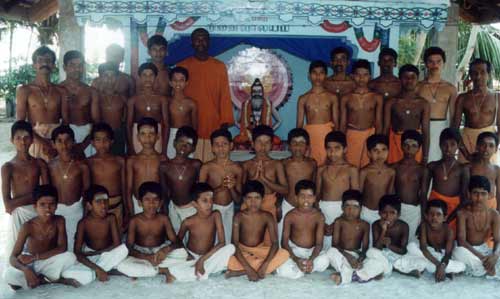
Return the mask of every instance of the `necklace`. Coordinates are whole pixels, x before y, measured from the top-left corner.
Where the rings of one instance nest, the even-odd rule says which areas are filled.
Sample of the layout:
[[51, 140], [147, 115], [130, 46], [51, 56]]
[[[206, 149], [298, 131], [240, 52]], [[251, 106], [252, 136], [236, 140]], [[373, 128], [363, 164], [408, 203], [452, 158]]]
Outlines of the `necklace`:
[[[475, 231], [481, 232], [485, 230], [488, 224], [487, 214], [485, 216], [487, 217], [483, 217], [486, 219], [484, 225], [478, 225], [476, 219], [476, 217], [474, 217], [474, 213], [472, 217], [474, 228], [477, 230]], [[482, 217], [485, 214], [485, 211], [482, 211], [480, 213]], [[486, 212], [487, 213], [487, 210]]]
[[185, 178], [183, 177], [185, 170], [188, 168], [184, 165], [183, 167], [182, 165], [182, 169], [180, 172], [179, 169], [178, 170], [177, 165], [174, 165], [174, 167], [178, 176], [178, 180], [182, 181]]
[[441, 82], [439, 82], [438, 81], [437, 86], [433, 91], [432, 86], [435, 83], [429, 83], [431, 82], [427, 81], [427, 84], [431, 86], [427, 88], [430, 90], [432, 98], [432, 103], [436, 103], [437, 102], [436, 97], [438, 90], [441, 84]]
[[36, 86], [38, 88], [42, 96], [45, 108], [47, 109], [48, 107], [49, 99], [51, 91], [52, 84], [49, 84], [47, 88], [47, 93], [45, 93], [41, 87], [37, 85], [33, 85]]
[[485, 95], [483, 95], [483, 96], [479, 102], [479, 105], [477, 105], [477, 101], [475, 101], [476, 96], [473, 93], [473, 100], [475, 111], [476, 113], [480, 113], [482, 105], [483, 105], [485, 100], [488, 95], [488, 93], [487, 91]]
[[[68, 175], [69, 170], [73, 162], [73, 160], [70, 160], [69, 164], [66, 169], [63, 173], [63, 176], [62, 176], [64, 180], [67, 180], [69, 176]], [[61, 162], [60, 160], [59, 168], [61, 171], [62, 172]]]
[[456, 162], [456, 160], [453, 160], [449, 169], [446, 168], [445, 163], [445, 162], [442, 163], [442, 167], [444, 175], [443, 178], [446, 182], [448, 180], [448, 176], [450, 173], [452, 169]]

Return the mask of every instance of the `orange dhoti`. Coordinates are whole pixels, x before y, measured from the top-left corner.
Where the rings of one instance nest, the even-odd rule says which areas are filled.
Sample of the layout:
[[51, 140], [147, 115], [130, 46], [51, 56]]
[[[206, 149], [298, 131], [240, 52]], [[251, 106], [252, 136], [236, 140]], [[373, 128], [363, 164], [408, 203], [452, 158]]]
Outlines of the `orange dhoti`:
[[[268, 255], [271, 248], [262, 244], [252, 247], [246, 246], [240, 243], [239, 248], [241, 251], [243, 256], [248, 263], [253, 269], [257, 271], [263, 263]], [[287, 261], [289, 257], [289, 253], [286, 250], [279, 248], [275, 255], [271, 260], [266, 270], [266, 274], [270, 274]], [[245, 270], [244, 268], [235, 256], [231, 256], [228, 263], [228, 271], [241, 271]]]
[[196, 148], [194, 154], [194, 158], [197, 159], [201, 160], [203, 162], [207, 162], [215, 158], [215, 157], [212, 151], [211, 143], [210, 139], [198, 139]]
[[371, 128], [363, 130], [359, 130], [351, 128], [348, 128], [346, 133], [347, 147], [346, 158], [349, 163], [357, 167], [357, 168], [361, 168], [365, 166], [369, 163], [368, 152], [367, 148], [366, 141], [371, 135], [375, 134], [375, 128]]
[[[277, 198], [276, 193], [272, 193], [268, 194], [265, 194], [261, 205], [261, 210], [266, 211], [272, 214], [276, 222], [277, 220], [277, 210], [276, 206]], [[266, 231], [264, 239], [263, 244], [267, 246], [271, 246], [271, 242], [268, 229]], [[240, 209], [243, 210], [247, 209], [247, 205], [243, 202]], [[277, 231], [277, 226], [276, 224], [275, 230]]]
[[[45, 147], [42, 143], [38, 143], [35, 139], [29, 149], [29, 152], [32, 157], [44, 159], [43, 160], [48, 163], [50, 159], [49, 152], [50, 148]], [[51, 135], [53, 130], [61, 124], [46, 124], [36, 123], [33, 127], [33, 131], [37, 133], [40, 137], [51, 140]]]
[[[395, 163], [403, 159], [404, 155], [402, 148], [401, 141], [402, 136], [403, 132], [396, 132], [392, 130], [392, 127], [389, 132], [389, 153], [387, 162], [390, 164]], [[423, 154], [422, 153], [422, 149], [421, 146], [418, 152], [417, 151], [416, 160], [417, 162], [421, 162]]]
[[[476, 152], [476, 146], [477, 138], [481, 133], [486, 132], [491, 132], [496, 134], [496, 126], [490, 126], [478, 129], [465, 127], [464, 127], [462, 131], [462, 138], [464, 145], [469, 153], [473, 153]], [[490, 160], [492, 164], [496, 164], [498, 151], [491, 158]], [[459, 154], [459, 161], [463, 163], [467, 161], [460, 151]]]
[[[135, 153], [139, 153], [143, 148], [138, 139], [138, 134], [137, 123], [133, 123], [132, 140], [132, 144], [134, 148]], [[159, 153], [159, 155], [162, 151], [162, 146], [167, 146], [167, 144], [163, 145], [162, 144], [162, 130], [161, 125], [162, 124], [158, 123], [158, 138], [154, 146], [155, 151]]]
[[[489, 208], [497, 210], [497, 201], [496, 196], [494, 196], [487, 201], [487, 205]], [[494, 242], [493, 235], [491, 234], [489, 234], [489, 236], [486, 241], [487, 245], [491, 248], [494, 248]]]
[[[432, 190], [429, 197], [429, 200], [435, 199], [439, 199], [444, 201], [447, 205], [447, 213], [448, 217], [450, 215], [456, 210], [460, 203], [460, 196], [447, 196], [440, 193], [434, 190]], [[455, 232], [455, 237], [456, 235], [456, 217], [454, 220], [449, 223], [449, 227]]]
[[318, 165], [319, 166], [323, 165], [326, 161], [326, 154], [325, 143], [324, 143], [326, 135], [332, 131], [334, 127], [332, 122], [321, 124], [309, 124], [304, 126], [304, 129], [308, 132], [310, 139], [310, 147], [311, 149], [310, 156], [315, 159]]

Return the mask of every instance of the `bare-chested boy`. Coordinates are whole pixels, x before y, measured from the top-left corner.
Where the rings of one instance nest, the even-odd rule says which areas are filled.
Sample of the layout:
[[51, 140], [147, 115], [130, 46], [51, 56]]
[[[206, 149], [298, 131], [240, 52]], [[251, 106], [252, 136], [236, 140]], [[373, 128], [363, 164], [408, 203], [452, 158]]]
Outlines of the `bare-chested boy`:
[[450, 259], [455, 245], [455, 234], [445, 221], [447, 212], [447, 206], [445, 202], [438, 199], [428, 201], [426, 208], [425, 215], [425, 219], [420, 227], [419, 234], [420, 245], [416, 242], [412, 242], [408, 244], [407, 249], [408, 253], [401, 258], [395, 261], [393, 266], [398, 272], [413, 275], [418, 277], [425, 271], [433, 273], [436, 282], [441, 282], [445, 280], [448, 275], [451, 279], [453, 274], [457, 274], [465, 271], [465, 263]]
[[384, 101], [385, 102], [391, 98], [395, 97], [399, 95], [401, 91], [401, 82], [399, 78], [394, 75], [393, 70], [397, 65], [397, 60], [398, 54], [394, 49], [390, 48], [384, 48], [380, 50], [378, 58], [378, 65], [380, 68], [380, 76], [370, 81], [369, 86], [372, 90], [382, 95], [383, 95]]
[[456, 214], [459, 208], [465, 205], [466, 192], [469, 179], [469, 169], [457, 160], [456, 157], [461, 138], [458, 130], [451, 128], [447, 128], [441, 132], [440, 139], [440, 144], [442, 155], [441, 160], [432, 162], [427, 165], [428, 171], [425, 179], [426, 185], [426, 190], [428, 190], [432, 179], [432, 188], [428, 199], [440, 199], [446, 202], [448, 207], [448, 213], [446, 222], [449, 223], [451, 228], [456, 232]]
[[187, 234], [189, 238], [184, 246], [190, 255], [190, 259], [183, 265], [171, 267], [170, 271], [177, 281], [185, 281], [206, 280], [210, 274], [216, 274], [226, 270], [230, 257], [235, 253], [235, 246], [227, 243], [224, 236], [224, 228], [220, 212], [212, 210], [214, 192], [212, 188], [206, 183], [196, 183], [191, 190], [192, 204], [196, 209], [196, 213], [183, 221], [178, 236], [178, 240], [183, 240]]
[[[309, 134], [311, 140], [310, 153], [311, 157], [315, 159], [318, 165], [323, 165], [326, 160], [326, 152], [324, 146], [324, 139], [326, 135], [339, 125], [339, 102], [337, 96], [325, 89], [324, 84], [327, 74], [327, 65], [322, 61], [313, 61], [309, 67], [309, 79], [312, 84], [312, 88], [306, 93], [300, 96], [298, 101], [297, 116], [297, 127], [305, 129]], [[307, 119], [307, 123], [304, 127], [304, 119]]]
[[137, 130], [138, 140], [141, 145], [142, 150], [135, 155], [129, 157], [126, 162], [126, 174], [127, 182], [126, 203], [132, 202], [133, 206], [133, 211], [132, 215], [142, 212], [142, 208], [139, 204], [138, 190], [142, 183], [149, 181], [160, 183], [160, 174], [159, 170], [161, 162], [168, 160], [164, 155], [161, 155], [153, 148], [158, 139], [158, 123], [152, 118], [141, 118], [137, 125]]
[[472, 156], [468, 165], [470, 176], [478, 175], [487, 177], [489, 179], [491, 187], [490, 197], [487, 203], [488, 207], [494, 209], [499, 209], [500, 203], [500, 180], [500, 166], [491, 163], [491, 157], [496, 155], [498, 147], [498, 138], [496, 134], [492, 132], [482, 132], [477, 138], [476, 149], [476, 153]]
[[282, 244], [282, 248], [288, 251], [290, 258], [282, 265], [277, 270], [277, 275], [287, 278], [296, 279], [303, 277], [305, 274], [315, 272], [324, 272], [329, 265], [329, 258], [323, 250], [324, 229], [325, 219], [321, 211], [316, 208], [316, 187], [313, 181], [307, 180], [301, 180], [295, 184], [295, 194], [297, 198], [298, 206], [285, 216]]
[[213, 131], [210, 137], [212, 151], [215, 157], [214, 159], [203, 164], [200, 171], [199, 181], [208, 183], [214, 190], [213, 201], [213, 208], [221, 213], [225, 234], [226, 240], [230, 240], [232, 233], [232, 223], [234, 215], [234, 203], [239, 204], [241, 199], [241, 191], [243, 172], [242, 167], [237, 163], [230, 160], [230, 152], [233, 147], [232, 137], [230, 132], [224, 128]]
[[108, 214], [109, 198], [109, 194], [105, 187], [98, 185], [91, 185], [87, 191], [85, 200], [86, 208], [89, 212], [78, 224], [74, 250], [79, 264], [69, 269], [64, 273], [66, 277], [73, 278], [83, 285], [89, 284], [96, 279], [103, 282], [109, 280], [108, 273], [119, 265], [128, 255], [128, 250], [125, 244], [121, 244], [121, 233], [115, 215]]
[[184, 94], [184, 89], [189, 81], [189, 74], [186, 68], [180, 67], [175, 67], [170, 72], [170, 85], [173, 95], [169, 99], [169, 115], [170, 127], [169, 140], [167, 148], [167, 155], [169, 159], [173, 159], [176, 154], [174, 144], [176, 133], [179, 128], [185, 126], [189, 126], [197, 130], [198, 114], [197, 106], [195, 101]]
[[[499, 128], [500, 124], [500, 119], [499, 98], [498, 93], [488, 90], [488, 84], [491, 72], [491, 65], [489, 61], [478, 59], [474, 59], [469, 66], [469, 75], [473, 83], [473, 89], [458, 96], [452, 126], [455, 128], [460, 129], [463, 114], [465, 121], [462, 133], [463, 146], [461, 150], [460, 162], [470, 160], [473, 153], [476, 149], [477, 136], [483, 132], [491, 132], [499, 136], [500, 132]], [[498, 161], [496, 152], [491, 158], [493, 163]]]
[[362, 202], [362, 194], [357, 190], [350, 189], [345, 191], [342, 195], [342, 216], [336, 219], [333, 226], [334, 227], [332, 247], [328, 250], [327, 254], [333, 267], [337, 272], [332, 274], [331, 278], [337, 285], [350, 283], [356, 270], [362, 269], [367, 250], [369, 245], [370, 225], [365, 221], [360, 218]]
[[118, 271], [130, 277], [151, 277], [160, 274], [165, 275], [166, 283], [169, 283], [176, 279], [169, 273], [169, 267], [180, 264], [186, 261], [188, 254], [183, 248], [179, 248], [179, 243], [171, 224], [167, 216], [158, 212], [162, 205], [162, 193], [160, 184], [156, 182], [145, 182], [140, 185], [138, 192], [138, 197], [143, 211], [132, 218], [129, 227], [126, 244], [129, 250], [129, 255], [117, 268]]
[[445, 52], [440, 47], [429, 47], [424, 52], [424, 63], [427, 70], [425, 79], [419, 82], [417, 89], [417, 95], [427, 100], [430, 105], [430, 132], [434, 132], [430, 138], [429, 152], [430, 156], [428, 161], [435, 161], [440, 159], [440, 145], [437, 133], [448, 127], [455, 112], [455, 106], [457, 91], [454, 85], [446, 81], [441, 79], [441, 74], [446, 58]]
[[49, 177], [47, 165], [42, 159], [32, 157], [29, 153], [29, 149], [33, 141], [33, 130], [31, 124], [23, 120], [19, 120], [14, 123], [11, 128], [11, 142], [15, 146], [16, 154], [14, 158], [2, 165], [1, 171], [2, 189], [2, 194], [5, 212], [11, 215], [12, 219], [10, 245], [13, 246], [23, 223], [31, 219], [37, 215], [33, 205], [33, 189], [40, 184], [45, 184], [49, 183]]
[[379, 217], [379, 206], [381, 198], [385, 195], [394, 193], [395, 170], [387, 165], [386, 162], [388, 154], [388, 141], [385, 135], [376, 134], [369, 137], [366, 141], [370, 160], [370, 164], [360, 170], [360, 190], [363, 195], [363, 205], [361, 213], [361, 218], [371, 224], [373, 224]]
[[127, 100], [128, 98], [117, 90], [117, 84], [121, 84], [118, 66], [114, 63], [109, 62], [99, 65], [99, 80], [93, 85], [98, 91], [99, 95], [99, 99], [98, 103], [100, 119], [110, 125], [113, 131], [114, 139], [111, 148], [111, 152], [115, 155], [125, 156], [127, 141], [126, 116]]
[[53, 145], [57, 152], [57, 158], [53, 159], [48, 165], [52, 185], [57, 188], [58, 194], [57, 214], [65, 217], [68, 248], [72, 252], [74, 244], [74, 239], [78, 222], [83, 216], [84, 211], [82, 201], [84, 192], [90, 185], [90, 178], [89, 169], [86, 161], [75, 159], [72, 153], [75, 140], [73, 131], [68, 125], [61, 125], [53, 130], [52, 135], [52, 139]]
[[337, 47], [332, 50], [330, 55], [331, 63], [333, 70], [333, 75], [327, 78], [324, 83], [326, 89], [330, 92], [336, 95], [338, 99], [345, 95], [350, 93], [354, 90], [355, 86], [353, 79], [347, 74], [347, 68], [350, 62], [351, 57], [351, 53], [347, 48], [343, 47]]
[[[453, 252], [453, 258], [466, 264], [466, 274], [478, 277], [487, 275], [486, 276], [500, 279], [500, 265], [499, 261], [500, 253], [500, 215], [497, 211], [488, 207], [487, 203], [491, 189], [488, 178], [481, 176], [471, 176], [468, 188], [469, 199], [471, 200], [471, 205], [470, 209], [463, 209], [457, 213], [458, 222], [457, 226], [458, 236], [458, 245]], [[489, 248], [485, 241], [492, 238], [494, 245], [493, 249]]]
[[138, 72], [141, 88], [136, 95], [129, 99], [127, 103], [127, 127], [128, 133], [127, 137], [128, 143], [127, 152], [129, 155], [140, 152], [142, 148], [137, 135], [137, 123], [144, 117], [152, 118], [157, 122], [159, 137], [156, 141], [154, 148], [158, 153], [166, 154], [166, 145], [168, 142], [169, 133], [168, 100], [165, 96], [157, 94], [153, 87], [154, 82], [158, 75], [158, 68], [152, 63], [144, 63], [139, 68]]
[[425, 214], [423, 208], [427, 199], [427, 187], [425, 179], [427, 176], [427, 170], [426, 165], [420, 163], [415, 160], [415, 156], [419, 150], [422, 143], [422, 136], [418, 131], [412, 130], [407, 130], [402, 134], [401, 141], [401, 145], [404, 155], [403, 159], [396, 163], [391, 165], [395, 170], [395, 181], [394, 186], [395, 192], [400, 198], [402, 202], [401, 207], [401, 213], [400, 218], [408, 224], [409, 228], [409, 241], [416, 241], [416, 231], [421, 221], [421, 216]]
[[66, 98], [69, 111], [69, 117], [68, 122], [75, 135], [75, 154], [81, 157], [88, 157], [96, 152], [90, 145], [90, 132], [92, 128], [92, 124], [98, 122], [100, 118], [99, 111], [99, 99], [97, 90], [82, 82], [82, 76], [84, 75], [85, 61], [83, 54], [78, 51], [73, 50], [65, 53], [63, 60], [63, 67], [66, 74], [66, 79], [58, 85], [66, 90], [67, 95]]
[[385, 195], [380, 199], [379, 208], [380, 219], [374, 222], [372, 226], [373, 247], [368, 250], [366, 254], [366, 258], [363, 264], [363, 268], [356, 271], [356, 276], [353, 280], [364, 282], [368, 281], [374, 278], [380, 278], [391, 275], [393, 267], [393, 263], [407, 253], [408, 233], [408, 225], [403, 221], [399, 219], [401, 208], [401, 201], [397, 195]]
[[42, 284], [51, 283], [60, 283], [70, 285], [77, 287], [79, 283], [72, 279], [64, 278], [64, 271], [76, 263], [76, 258], [72, 251], [67, 251], [67, 243], [64, 217], [55, 215], [58, 198], [58, 192], [52, 185], [42, 185], [35, 187], [33, 193], [34, 205], [37, 213], [36, 217], [24, 223], [20, 231], [15, 245], [10, 256], [10, 265], [8, 266], [4, 275], [5, 282], [16, 289], [21, 288], [25, 289], [34, 288]]
[[370, 63], [366, 60], [358, 60], [353, 67], [353, 76], [356, 86], [354, 90], [341, 98], [340, 111], [341, 117], [340, 130], [346, 134], [348, 147], [346, 155], [347, 161], [359, 168], [366, 166], [369, 162], [366, 146], [366, 139], [370, 136], [376, 133], [381, 133], [383, 129], [382, 117], [383, 111], [383, 100], [382, 96], [369, 90], [368, 85], [371, 76]]
[[90, 170], [91, 179], [94, 184], [98, 184], [106, 188], [109, 193], [108, 208], [109, 212], [115, 215], [120, 232], [126, 229], [130, 218], [133, 214], [133, 204], [127, 196], [126, 179], [126, 166], [125, 159], [120, 156], [116, 156], [112, 154], [111, 149], [114, 139], [114, 134], [112, 129], [107, 123], [98, 123], [93, 126], [91, 133], [91, 142], [97, 153], [88, 159], [88, 163]]
[[317, 192], [320, 199], [319, 206], [325, 217], [325, 238], [324, 245], [325, 249], [331, 248], [332, 242], [333, 224], [335, 220], [342, 215], [342, 195], [346, 190], [353, 189], [359, 189], [359, 171], [356, 167], [348, 163], [345, 159], [345, 154], [347, 146], [345, 134], [340, 131], [332, 131], [325, 138], [324, 144], [327, 151], [327, 164], [319, 168], [316, 184], [317, 184]]
[[[276, 222], [272, 214], [261, 209], [265, 192], [265, 187], [261, 182], [254, 180], [248, 180], [243, 187], [242, 195], [247, 208], [236, 214], [233, 221], [232, 240], [235, 247], [235, 255], [231, 257], [228, 263], [228, 270], [225, 274], [227, 278], [238, 276], [246, 275], [250, 281], [257, 281], [265, 278], [266, 274], [270, 274], [285, 262], [290, 257], [287, 251], [279, 248], [276, 230]], [[271, 241], [269, 245], [265, 244], [265, 235], [268, 234]]]
[[[158, 74], [154, 80], [153, 86], [153, 90], [155, 94], [167, 97], [169, 94], [169, 75], [168, 68], [165, 64], [165, 58], [168, 54], [168, 45], [167, 41], [163, 36], [155, 34], [148, 39], [147, 42], [148, 53], [151, 58], [150, 62], [154, 64], [158, 70]], [[137, 93], [141, 93], [145, 83], [140, 80], [137, 83]]]
[[55, 154], [50, 140], [52, 131], [62, 122], [67, 122], [69, 118], [69, 114], [65, 90], [50, 82], [50, 76], [55, 67], [56, 56], [54, 52], [46, 46], [42, 46], [35, 51], [32, 56], [33, 67], [35, 70], [36, 76], [33, 82], [19, 87], [16, 92], [16, 120], [28, 120], [33, 126], [34, 134], [33, 144], [30, 148], [30, 154], [36, 158], [43, 158], [47, 163]]
[[402, 86], [402, 91], [400, 95], [392, 98], [386, 102], [384, 116], [385, 125], [384, 126], [384, 132], [389, 138], [389, 150], [388, 163], [395, 163], [402, 159], [404, 155], [402, 148], [401, 137], [404, 131], [409, 130], [416, 130], [421, 132], [423, 141], [421, 144], [422, 147], [416, 155], [416, 160], [426, 165], [428, 159], [430, 134], [429, 129], [429, 125], [430, 105], [426, 100], [416, 95], [416, 88], [418, 81], [419, 72], [417, 67], [408, 64], [401, 67], [399, 71], [399, 76]]
[[160, 182], [162, 187], [164, 204], [168, 204], [168, 214], [174, 230], [177, 234], [183, 220], [195, 214], [196, 210], [191, 201], [190, 191], [194, 183], [198, 181], [200, 169], [202, 164], [200, 160], [190, 158], [191, 153], [195, 150], [198, 138], [196, 131], [191, 127], [185, 126], [178, 129], [174, 139], [174, 146], [176, 150], [176, 155], [173, 159], [162, 161], [160, 165]]

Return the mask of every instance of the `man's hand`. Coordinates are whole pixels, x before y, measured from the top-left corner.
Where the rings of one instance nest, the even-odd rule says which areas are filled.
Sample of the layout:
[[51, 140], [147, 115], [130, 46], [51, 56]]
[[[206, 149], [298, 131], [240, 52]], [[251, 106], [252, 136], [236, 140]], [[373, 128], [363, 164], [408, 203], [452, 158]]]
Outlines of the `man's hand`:
[[40, 285], [40, 278], [35, 274], [33, 270], [29, 269], [27, 269], [23, 271], [28, 285], [30, 288], [34, 288]]
[[442, 263], [437, 266], [436, 268], [435, 277], [435, 281], [437, 282], [441, 282], [445, 280], [446, 276], [446, 271], [445, 273], [446, 265]]
[[95, 270], [96, 275], [98, 280], [102, 282], [107, 281], [109, 280], [108, 273], [103, 270], [99, 268]]
[[200, 277], [204, 275], [205, 273], [204, 265], [204, 261], [201, 260], [203, 259], [199, 259], [195, 264], [195, 273], [197, 277]]
[[18, 258], [17, 257], [18, 261], [24, 265], [27, 265], [32, 263], [36, 260], [35, 257], [36, 256], [30, 255], [21, 254]]

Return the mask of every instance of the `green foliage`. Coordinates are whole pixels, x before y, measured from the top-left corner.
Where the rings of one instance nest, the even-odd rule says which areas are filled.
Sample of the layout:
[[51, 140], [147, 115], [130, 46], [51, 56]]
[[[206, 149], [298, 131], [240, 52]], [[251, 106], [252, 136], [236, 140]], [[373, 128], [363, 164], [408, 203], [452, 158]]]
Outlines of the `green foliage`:
[[[26, 84], [34, 80], [35, 76], [35, 72], [31, 64], [24, 64], [14, 69], [10, 73], [6, 73], [0, 76], [0, 97], [6, 99], [15, 99], [16, 89], [19, 85]], [[54, 72], [51, 78], [53, 82], [58, 82], [59, 77], [57, 72]]]
[[398, 66], [400, 66], [413, 63], [413, 59], [416, 54], [416, 35], [414, 31], [410, 32], [406, 35], [400, 37], [399, 41], [398, 60]]

